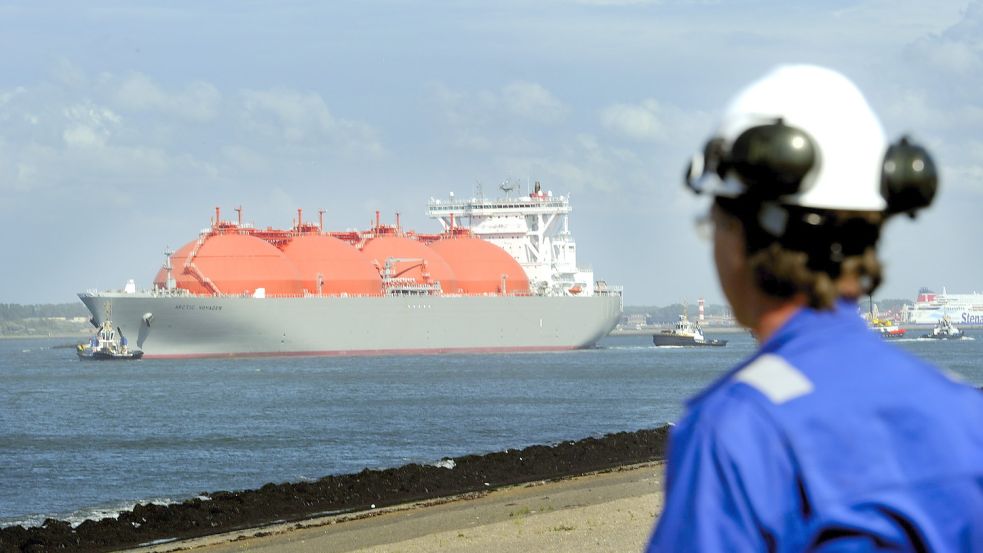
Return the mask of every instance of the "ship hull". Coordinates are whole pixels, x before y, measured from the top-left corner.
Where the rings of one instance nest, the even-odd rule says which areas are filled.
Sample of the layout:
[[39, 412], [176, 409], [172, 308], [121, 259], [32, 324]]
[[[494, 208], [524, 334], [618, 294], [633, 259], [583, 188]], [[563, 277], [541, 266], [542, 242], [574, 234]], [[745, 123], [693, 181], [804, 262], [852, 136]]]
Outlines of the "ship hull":
[[699, 347], [707, 346], [712, 347], [721, 347], [726, 345], [727, 340], [711, 339], [707, 339], [703, 341], [697, 341], [693, 336], [682, 336], [657, 334], [652, 336], [654, 345], [658, 347], [669, 346], [676, 346]]
[[202, 358], [209, 357], [420, 354], [462, 352], [531, 351], [569, 350], [590, 347], [614, 328], [621, 313], [620, 295], [596, 295], [588, 297], [508, 296], [413, 296], [257, 298], [249, 297], [134, 294], [102, 292], [79, 294], [97, 325], [109, 319], [144, 352], [144, 358]]
[[952, 334], [931, 334], [931, 333], [923, 335], [923, 338], [938, 340], [959, 340], [963, 338], [963, 332]]

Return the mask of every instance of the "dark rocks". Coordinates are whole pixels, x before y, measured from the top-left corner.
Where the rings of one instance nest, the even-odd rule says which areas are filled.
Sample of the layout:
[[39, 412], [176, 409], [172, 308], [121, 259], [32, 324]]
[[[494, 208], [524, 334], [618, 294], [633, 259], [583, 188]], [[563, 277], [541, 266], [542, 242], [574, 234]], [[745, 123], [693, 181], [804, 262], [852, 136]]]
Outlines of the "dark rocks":
[[84, 551], [89, 552], [112, 551], [160, 539], [187, 538], [258, 526], [276, 521], [300, 520], [328, 512], [353, 512], [415, 501], [459, 494], [526, 482], [558, 478], [663, 458], [668, 436], [668, 426], [655, 429], [621, 433], [546, 446], [542, 445], [481, 455], [469, 455], [452, 459], [454, 468], [414, 464], [382, 470], [364, 470], [358, 473], [325, 477], [313, 482], [266, 484], [257, 490], [222, 491], [170, 505], [139, 504], [118, 517], [84, 522], [74, 529], [66, 522], [48, 519], [41, 527], [27, 528], [16, 526], [0, 529], [0, 552]]

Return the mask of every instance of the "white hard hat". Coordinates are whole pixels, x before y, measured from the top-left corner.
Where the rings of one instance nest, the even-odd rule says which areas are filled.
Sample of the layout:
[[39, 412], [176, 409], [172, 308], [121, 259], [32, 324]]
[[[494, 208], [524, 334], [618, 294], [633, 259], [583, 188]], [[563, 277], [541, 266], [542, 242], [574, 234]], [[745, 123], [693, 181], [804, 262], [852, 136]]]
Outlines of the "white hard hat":
[[818, 209], [885, 211], [888, 206], [882, 191], [882, 175], [887, 141], [880, 122], [857, 87], [839, 72], [812, 65], [784, 65], [776, 68], [738, 93], [726, 109], [718, 128], [703, 154], [694, 158], [687, 175], [688, 185], [698, 192], [727, 197], [758, 196], [778, 204]]

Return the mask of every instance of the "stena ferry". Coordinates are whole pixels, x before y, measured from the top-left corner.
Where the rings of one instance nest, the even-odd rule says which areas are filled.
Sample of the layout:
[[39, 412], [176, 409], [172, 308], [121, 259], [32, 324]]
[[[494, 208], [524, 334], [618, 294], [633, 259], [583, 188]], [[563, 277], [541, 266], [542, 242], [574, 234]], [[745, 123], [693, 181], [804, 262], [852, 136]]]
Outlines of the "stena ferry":
[[914, 305], [904, 305], [903, 320], [911, 324], [938, 324], [941, 319], [946, 316], [954, 323], [958, 325], [983, 325], [983, 293], [975, 292], [967, 294], [949, 294], [944, 287], [941, 293], [936, 293], [926, 288], [921, 288]]

